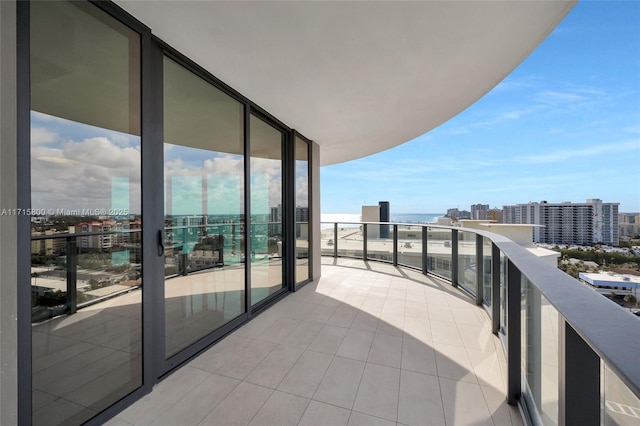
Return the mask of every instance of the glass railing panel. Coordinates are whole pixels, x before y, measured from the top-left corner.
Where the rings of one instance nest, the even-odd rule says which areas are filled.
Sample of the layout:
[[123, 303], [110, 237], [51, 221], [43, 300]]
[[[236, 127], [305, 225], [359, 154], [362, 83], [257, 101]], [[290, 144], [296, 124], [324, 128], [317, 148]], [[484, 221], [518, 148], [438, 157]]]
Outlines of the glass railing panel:
[[506, 313], [507, 291], [507, 265], [508, 259], [504, 253], [500, 250], [500, 269], [499, 273], [500, 289], [499, 301], [500, 305], [500, 320], [499, 333], [503, 336], [501, 337], [506, 337], [507, 329]]
[[[64, 314], [68, 311], [69, 304], [67, 294], [67, 257], [69, 243], [66, 238], [57, 238], [55, 239], [46, 239], [32, 240], [31, 245], [31, 289], [32, 311], [32, 323], [36, 324]], [[80, 283], [83, 292], [87, 287], [86, 283]]]
[[608, 367], [604, 362], [601, 362], [601, 378], [602, 387], [601, 398], [602, 415], [601, 424], [608, 426], [618, 425], [623, 426], [636, 426], [640, 424], [640, 399], [624, 383], [613, 370]]
[[458, 284], [470, 293], [475, 295], [477, 291], [477, 270], [476, 241], [476, 234], [471, 232], [463, 231], [458, 231]]
[[321, 256], [333, 256], [336, 240], [334, 233], [334, 223], [330, 222], [321, 222], [321, 229], [320, 244]]
[[492, 243], [490, 239], [484, 236], [482, 240], [483, 242], [482, 254], [483, 270], [482, 284], [483, 286], [483, 303], [487, 306], [491, 306], [493, 298], [492, 291]]
[[559, 338], [559, 316], [557, 311], [530, 281], [523, 277], [522, 282], [522, 340], [522, 370], [523, 376], [522, 389], [524, 400], [528, 408], [529, 413], [543, 425], [558, 425], [558, 414], [559, 402], [558, 398], [559, 380], [559, 350], [558, 346]]
[[427, 272], [444, 277], [450, 280], [452, 277], [452, 230], [432, 227], [427, 227]]
[[422, 267], [422, 234], [423, 226], [398, 226], [398, 264], [421, 269]]
[[[134, 233], [110, 234], [89, 237], [78, 237], [77, 276], [77, 304], [78, 308], [96, 303], [102, 300], [121, 294], [127, 293], [137, 289], [141, 286], [141, 232]], [[97, 246], [101, 249], [90, 248]], [[87, 244], [91, 239], [94, 241]]]
[[363, 225], [359, 223], [338, 223], [338, 234], [337, 238], [338, 250], [338, 256], [349, 257], [362, 258], [363, 254]]
[[367, 241], [367, 253], [368, 259], [389, 262], [393, 261], [393, 225], [387, 225], [369, 224], [367, 227], [368, 236]]

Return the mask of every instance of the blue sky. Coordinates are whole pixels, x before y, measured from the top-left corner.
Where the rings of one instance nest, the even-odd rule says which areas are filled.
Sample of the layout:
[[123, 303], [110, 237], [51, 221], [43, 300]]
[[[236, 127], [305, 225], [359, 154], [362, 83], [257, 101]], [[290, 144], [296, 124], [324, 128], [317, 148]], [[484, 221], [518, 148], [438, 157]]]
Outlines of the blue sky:
[[376, 204], [381, 200], [390, 201], [392, 213], [412, 213], [445, 212], [449, 208], [470, 209], [470, 204], [488, 204], [492, 207], [545, 200], [552, 202], [583, 202], [588, 198], [599, 198], [606, 202], [620, 202], [620, 212], [640, 212], [640, 1], [583, 1], [578, 3], [565, 19], [535, 51], [499, 85], [469, 108], [431, 132], [390, 150], [358, 160], [321, 168], [321, 209], [323, 213], [359, 213], [362, 204]]

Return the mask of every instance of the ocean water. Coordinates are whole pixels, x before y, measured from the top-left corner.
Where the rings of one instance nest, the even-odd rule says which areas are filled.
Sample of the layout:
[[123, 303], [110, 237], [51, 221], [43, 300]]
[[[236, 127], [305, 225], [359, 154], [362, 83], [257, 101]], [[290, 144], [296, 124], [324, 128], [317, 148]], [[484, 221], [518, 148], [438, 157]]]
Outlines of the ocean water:
[[[390, 222], [409, 223], [435, 223], [439, 217], [445, 216], [445, 213], [391, 213]], [[360, 222], [361, 218], [361, 214], [357, 213], [321, 213], [321, 222], [340, 222], [346, 224], [356, 222]], [[322, 224], [323, 229], [332, 225]]]

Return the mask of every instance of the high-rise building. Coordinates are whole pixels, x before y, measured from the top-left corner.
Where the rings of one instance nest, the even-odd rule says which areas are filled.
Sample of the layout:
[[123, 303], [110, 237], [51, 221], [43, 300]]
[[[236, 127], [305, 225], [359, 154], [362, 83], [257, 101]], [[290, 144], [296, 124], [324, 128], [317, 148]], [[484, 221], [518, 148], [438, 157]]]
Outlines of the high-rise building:
[[581, 245], [604, 244], [619, 245], [618, 212], [619, 203], [604, 203], [599, 199], [587, 199], [585, 203], [574, 203], [570, 202], [552, 203], [545, 201], [513, 205], [503, 207], [504, 222], [515, 224], [535, 224], [544, 226], [533, 228], [533, 242], [556, 244], [572, 244]]
[[489, 205], [487, 204], [473, 204], [475, 205], [471, 205], [471, 219], [474, 220], [486, 220], [488, 219]]

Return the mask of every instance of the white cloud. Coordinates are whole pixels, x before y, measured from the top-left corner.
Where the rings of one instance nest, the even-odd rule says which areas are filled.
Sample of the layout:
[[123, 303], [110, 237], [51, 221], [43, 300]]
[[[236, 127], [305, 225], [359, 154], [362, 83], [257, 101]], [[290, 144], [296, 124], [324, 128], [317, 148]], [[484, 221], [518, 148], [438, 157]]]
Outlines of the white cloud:
[[[107, 209], [114, 206], [129, 206], [129, 212], [140, 213], [140, 153], [139, 146], [118, 146], [105, 137], [86, 138], [80, 142], [68, 141], [54, 147], [39, 145], [34, 146], [31, 153], [32, 204], [34, 208], [95, 209]], [[129, 182], [129, 193], [122, 193], [122, 179]], [[46, 136], [47, 131], [39, 133]], [[47, 140], [43, 136], [41, 140]]]
[[44, 145], [49, 144], [54, 142], [58, 139], [58, 135], [54, 132], [42, 127], [33, 127], [30, 132], [31, 134], [31, 145], [32, 147]]
[[626, 152], [640, 152], [640, 140], [633, 140], [616, 143], [594, 145], [578, 149], [566, 150], [567, 149], [552, 151], [547, 154], [542, 154], [522, 156], [516, 158], [517, 161], [525, 163], [534, 163], [539, 164], [563, 162], [580, 157], [587, 157], [598, 156], [606, 154]]

